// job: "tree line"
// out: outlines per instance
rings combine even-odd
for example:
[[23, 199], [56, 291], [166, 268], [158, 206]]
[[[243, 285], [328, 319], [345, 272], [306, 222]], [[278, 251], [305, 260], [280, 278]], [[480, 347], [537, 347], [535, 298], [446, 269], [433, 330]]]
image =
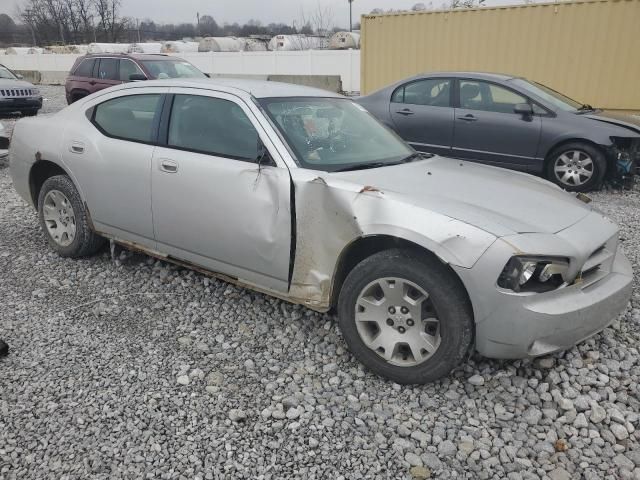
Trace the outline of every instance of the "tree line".
[[[327, 7], [318, 6], [313, 12], [301, 12], [300, 19], [291, 26], [281, 22], [264, 25], [259, 20], [250, 20], [246, 23], [220, 24], [210, 15], [198, 13], [194, 23], [159, 24], [150, 19], [140, 20], [124, 16], [121, 12], [122, 0], [28, 0], [13, 18], [6, 14], [0, 14], [0, 47], [15, 45], [59, 45], [86, 44], [94, 42], [139, 42], [169, 40], [178, 40], [189, 37], [206, 36], [234, 36], [247, 37], [253, 35], [271, 36], [285, 34], [328, 35], [343, 28], [336, 27], [332, 10]], [[448, 0], [444, 8], [467, 8], [482, 5], [485, 0]], [[411, 9], [415, 11], [433, 8], [433, 4], [418, 3]], [[371, 13], [382, 13], [382, 9], [376, 9]], [[353, 26], [359, 30], [359, 23]]]
[[6, 14], [0, 14], [0, 46], [23, 45], [50, 45], [87, 44], [93, 42], [138, 42], [168, 40], [178, 40], [186, 37], [207, 36], [241, 36], [260, 35], [271, 36], [283, 34], [314, 34], [316, 29], [310, 20], [301, 22], [299, 26], [280, 23], [271, 23], [265, 26], [259, 20], [250, 20], [246, 23], [219, 24], [211, 15], [197, 15], [195, 23], [159, 24], [150, 19], [139, 20], [121, 15], [121, 0], [28, 0], [24, 6], [12, 17]]

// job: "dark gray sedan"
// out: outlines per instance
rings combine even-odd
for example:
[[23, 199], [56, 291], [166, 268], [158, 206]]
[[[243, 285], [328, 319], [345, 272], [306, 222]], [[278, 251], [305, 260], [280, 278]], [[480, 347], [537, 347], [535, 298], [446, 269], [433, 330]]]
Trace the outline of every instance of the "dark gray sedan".
[[420, 75], [394, 84], [356, 101], [412, 145], [417, 150], [505, 167], [542, 175], [565, 189], [573, 191], [585, 191], [599, 188], [606, 177], [616, 178], [632, 176], [636, 160], [640, 160], [640, 117], [604, 111], [573, 100], [541, 84], [521, 78], [506, 75], [462, 72], [446, 72]]

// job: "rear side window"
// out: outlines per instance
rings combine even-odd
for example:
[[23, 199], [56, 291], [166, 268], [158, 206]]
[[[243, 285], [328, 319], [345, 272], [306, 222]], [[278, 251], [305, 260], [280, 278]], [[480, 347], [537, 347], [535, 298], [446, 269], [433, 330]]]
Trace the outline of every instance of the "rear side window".
[[97, 78], [104, 80], [119, 80], [118, 59], [112, 58], [104, 58], [100, 60], [100, 64], [98, 70]]
[[149, 143], [153, 141], [153, 128], [155, 115], [159, 109], [161, 94], [143, 94], [116, 98], [107, 101], [95, 107], [93, 121], [100, 131], [107, 136], [136, 142]]
[[255, 161], [258, 157], [258, 134], [250, 120], [239, 106], [231, 101], [209, 97], [188, 95], [175, 95], [169, 126], [168, 145], [170, 147], [247, 161]]
[[84, 77], [92, 77], [93, 68], [94, 68], [95, 59], [84, 59], [76, 69], [74, 73], [75, 76]]
[[405, 85], [397, 89], [392, 96], [392, 102], [416, 105], [450, 107], [451, 84], [451, 80], [444, 78], [434, 78], [416, 81]]

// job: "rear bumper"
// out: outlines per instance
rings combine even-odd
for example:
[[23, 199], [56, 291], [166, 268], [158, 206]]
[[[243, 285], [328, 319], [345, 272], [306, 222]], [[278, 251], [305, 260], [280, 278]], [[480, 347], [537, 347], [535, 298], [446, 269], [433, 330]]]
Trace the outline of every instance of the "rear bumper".
[[596, 282], [584, 287], [578, 283], [552, 292], [527, 296], [504, 294], [505, 299], [489, 317], [476, 326], [476, 349], [485, 356], [495, 358], [519, 358], [536, 357], [569, 348], [606, 328], [626, 306], [630, 298], [633, 275], [631, 265], [621, 250], [617, 249], [611, 271]]
[[31, 97], [27, 98], [0, 98], [0, 112], [5, 113], [12, 113], [18, 111], [27, 110], [38, 109], [42, 108], [42, 97]]

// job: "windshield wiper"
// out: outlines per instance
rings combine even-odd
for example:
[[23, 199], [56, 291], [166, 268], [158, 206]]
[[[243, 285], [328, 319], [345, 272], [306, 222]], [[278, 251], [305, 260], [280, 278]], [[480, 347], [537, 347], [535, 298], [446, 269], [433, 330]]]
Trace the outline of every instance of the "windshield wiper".
[[593, 111], [595, 110], [591, 105], [587, 104], [583, 104], [576, 110], [585, 112], [588, 111]]
[[392, 165], [396, 165], [397, 162], [392, 163], [384, 162], [372, 162], [368, 163], [362, 163], [341, 168], [332, 171], [337, 172], [343, 172], [359, 170], [364, 169], [368, 169], [379, 168], [385, 166]]
[[377, 162], [363, 163], [349, 166], [333, 170], [335, 172], [342, 172], [359, 170], [364, 169], [380, 168], [381, 167], [390, 166], [408, 163], [418, 160], [423, 159], [430, 158], [435, 155], [429, 153], [419, 152], [415, 152], [399, 161], [391, 162]]
[[409, 163], [418, 160], [430, 158], [434, 156], [435, 155], [431, 153], [421, 152], [414, 152], [397, 163]]

